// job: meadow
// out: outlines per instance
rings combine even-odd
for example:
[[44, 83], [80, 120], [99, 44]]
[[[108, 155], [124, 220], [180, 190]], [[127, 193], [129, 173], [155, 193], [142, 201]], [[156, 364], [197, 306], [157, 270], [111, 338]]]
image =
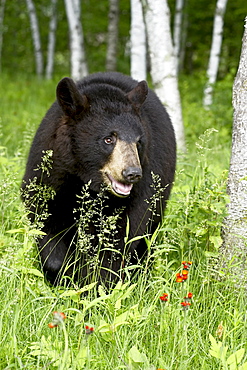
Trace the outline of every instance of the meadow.
[[187, 369], [218, 370], [247, 370], [247, 325], [246, 292], [233, 285], [224, 276], [224, 271], [219, 269], [217, 264], [221, 240], [221, 227], [226, 211], [227, 197], [226, 188], [230, 157], [232, 116], [231, 95], [233, 76], [229, 76], [217, 84], [213, 105], [210, 110], [204, 110], [201, 103], [204, 80], [199, 77], [181, 77], [180, 84], [187, 144], [187, 152], [178, 154], [176, 179], [163, 221], [156, 233], [147, 238], [149, 253], [146, 263], [139, 267], [139, 274], [133, 279], [128, 278], [110, 291], [92, 284], [79, 289], [76, 285], [69, 289], [48, 286], [45, 281], [40, 267], [34, 238], [40, 231], [32, 227], [28, 222], [25, 208], [21, 202], [19, 189], [31, 140], [39, 123], [55, 97], [55, 89], [59, 77], [47, 82], [33, 77], [3, 75], [1, 80], [0, 129], [0, 208], [0, 369], [118, 370], [122, 369], [135, 370], [182, 370]]

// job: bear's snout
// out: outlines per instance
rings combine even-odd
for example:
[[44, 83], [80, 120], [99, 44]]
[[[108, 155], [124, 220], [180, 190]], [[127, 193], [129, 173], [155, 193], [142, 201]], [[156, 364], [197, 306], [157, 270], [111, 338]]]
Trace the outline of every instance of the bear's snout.
[[139, 181], [141, 179], [142, 175], [142, 169], [139, 167], [130, 167], [132, 166], [128, 167], [122, 171], [123, 178], [129, 183], [135, 183]]

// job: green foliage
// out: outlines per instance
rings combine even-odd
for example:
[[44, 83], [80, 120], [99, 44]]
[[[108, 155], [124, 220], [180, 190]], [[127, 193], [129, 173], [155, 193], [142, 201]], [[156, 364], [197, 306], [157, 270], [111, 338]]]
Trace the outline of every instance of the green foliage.
[[[185, 5], [183, 19], [182, 40], [185, 36], [184, 44], [184, 59], [182, 67], [182, 73], [191, 74], [201, 72], [205, 73], [208, 65], [212, 38], [214, 17], [216, 1], [206, 1], [208, 2], [194, 0], [184, 1]], [[224, 18], [223, 41], [219, 69], [219, 77], [223, 78], [233, 70], [236, 71], [240, 54], [243, 31], [244, 21], [246, 14], [245, 0], [238, 0], [236, 1], [228, 1], [226, 12]], [[173, 27], [175, 7], [176, 2], [172, 0], [168, 0], [171, 11], [171, 22]]]
[[[39, 263], [34, 241], [40, 230], [28, 224], [25, 210], [19, 199], [19, 187], [25, 164], [25, 158], [33, 133], [45, 111], [53, 99], [55, 82], [41, 83], [35, 79], [20, 78], [11, 80], [5, 75], [4, 80], [5, 95], [0, 110], [3, 134], [0, 138], [0, 296], [0, 369], [34, 369], [103, 370], [107, 369], [150, 370], [164, 369], [169, 370], [199, 369], [208, 370], [217, 369], [246, 370], [246, 351], [247, 323], [246, 316], [246, 291], [237, 288], [227, 281], [218, 280], [216, 261], [221, 238], [221, 226], [227, 200], [226, 191], [227, 170], [229, 165], [231, 116], [230, 99], [230, 75], [215, 88], [217, 105], [205, 113], [200, 101], [202, 86], [201, 79], [183, 77], [181, 85], [187, 136], [187, 153], [179, 155], [176, 180], [162, 225], [151, 237], [146, 237], [150, 257], [137, 276], [106, 291], [102, 286], [92, 283], [80, 288], [67, 289], [50, 287], [45, 282]], [[181, 274], [181, 263], [184, 259], [192, 261], [188, 279], [181, 283], [176, 283], [176, 273]], [[51, 327], [54, 311], [63, 312], [68, 317], [57, 326]], [[181, 303], [190, 292], [194, 293], [188, 310], [183, 310]], [[211, 339], [221, 322], [224, 328], [222, 339]], [[162, 301], [159, 297], [168, 293], [168, 301]], [[113, 225], [104, 220], [104, 227]]]
[[[24, 73], [28, 75], [35, 72], [34, 57], [29, 17], [25, 0], [13, 0], [6, 2], [5, 9], [3, 33], [2, 70], [8, 74]], [[211, 44], [215, 8], [216, 4], [215, 0], [207, 1], [190, 0], [185, 2], [184, 21], [182, 36], [185, 46], [184, 51], [185, 55], [182, 69], [182, 73], [191, 74], [196, 72], [205, 73], [207, 67]], [[86, 55], [90, 72], [105, 71], [105, 64], [107, 41], [108, 15], [109, 0], [85, 0], [81, 2], [82, 12], [81, 16], [85, 42]], [[226, 11], [221, 59], [219, 70], [219, 77], [223, 78], [233, 70], [236, 71], [240, 53], [244, 19], [246, 14], [246, 7], [245, 0], [229, 1]], [[58, 22], [56, 36], [55, 64], [54, 69], [57, 75], [69, 74], [69, 37], [68, 24], [63, 1], [57, 1], [57, 16]], [[130, 10], [130, 1], [122, 0], [119, 3], [120, 8], [118, 54], [117, 69], [122, 72], [129, 73]], [[34, 0], [39, 23], [44, 60], [46, 65], [50, 9], [50, 0]], [[174, 17], [175, 1], [171, 0], [169, 4], [171, 11], [171, 24], [173, 25]]]
[[247, 362], [246, 362], [241, 365], [240, 364], [242, 360], [245, 353], [245, 349], [243, 348], [242, 348], [238, 350], [233, 353], [228, 357], [227, 353], [228, 351], [228, 346], [223, 345], [223, 343], [219, 341], [217, 342], [214, 337], [210, 334], [209, 337], [211, 344], [211, 348], [209, 351], [210, 355], [220, 360], [224, 369], [229, 370], [246, 370], [247, 368]]
[[[26, 74], [35, 73], [35, 65], [29, 17], [25, 0], [14, 0], [6, 3], [5, 9], [3, 41], [2, 64], [2, 70], [6, 73], [16, 74], [16, 72]], [[107, 40], [109, 0], [87, 0], [82, 2], [81, 7], [81, 17], [83, 30], [84, 34], [86, 55], [90, 73], [98, 71], [104, 71], [105, 67]], [[54, 69], [56, 74], [62, 77], [64, 74], [69, 75], [69, 34], [67, 18], [63, 1], [57, 1], [57, 18], [56, 45], [54, 62]], [[130, 18], [130, 5], [128, 0], [121, 0], [120, 5], [119, 36], [118, 51], [118, 70], [128, 74], [129, 71], [129, 56], [126, 51], [129, 40]], [[44, 56], [44, 64], [46, 65], [49, 26], [50, 8], [50, 0], [34, 0], [41, 34], [42, 51]]]

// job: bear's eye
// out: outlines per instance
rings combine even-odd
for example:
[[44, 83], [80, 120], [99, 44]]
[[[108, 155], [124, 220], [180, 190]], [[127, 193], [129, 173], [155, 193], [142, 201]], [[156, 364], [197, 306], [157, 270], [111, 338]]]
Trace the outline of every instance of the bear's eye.
[[137, 149], [141, 149], [142, 145], [142, 141], [140, 140], [139, 140], [136, 145], [137, 145]]
[[109, 145], [112, 144], [114, 144], [115, 140], [114, 141], [115, 137], [105, 137], [104, 140], [105, 143]]

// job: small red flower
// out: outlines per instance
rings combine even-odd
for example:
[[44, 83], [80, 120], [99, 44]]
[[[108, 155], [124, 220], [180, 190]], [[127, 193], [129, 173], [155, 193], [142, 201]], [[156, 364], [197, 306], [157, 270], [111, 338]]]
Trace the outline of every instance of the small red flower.
[[191, 304], [191, 303], [184, 301], [185, 302], [181, 302], [181, 304], [183, 307], [183, 309], [184, 311], [189, 309], [189, 307]]
[[189, 271], [185, 269], [182, 270], [182, 275], [185, 276], [187, 276], [189, 273]]
[[52, 322], [48, 324], [49, 329], [50, 328], [54, 328], [58, 326], [59, 326], [59, 324], [65, 320], [66, 316], [63, 312], [54, 311], [53, 314], [53, 318]]
[[94, 332], [94, 328], [93, 327], [89, 327], [87, 324], [85, 327], [85, 331], [87, 335], [89, 335], [93, 333]]
[[176, 282], [183, 282], [183, 276], [179, 273], [177, 273], [176, 276]]
[[191, 268], [192, 262], [191, 261], [182, 261], [183, 269], [189, 270], [190, 266]]
[[164, 295], [160, 296], [160, 300], [163, 301], [167, 302], [168, 300], [168, 294], [167, 293], [163, 293], [163, 294]]
[[188, 276], [189, 275], [185, 275], [178, 273], [176, 275], [176, 282], [178, 282], [179, 283], [184, 281], [187, 280]]
[[53, 328], [59, 326], [57, 324], [53, 324], [52, 322], [48, 324], [49, 329], [50, 328]]
[[186, 297], [184, 297], [184, 301], [187, 302], [191, 301], [193, 295], [190, 291]]

